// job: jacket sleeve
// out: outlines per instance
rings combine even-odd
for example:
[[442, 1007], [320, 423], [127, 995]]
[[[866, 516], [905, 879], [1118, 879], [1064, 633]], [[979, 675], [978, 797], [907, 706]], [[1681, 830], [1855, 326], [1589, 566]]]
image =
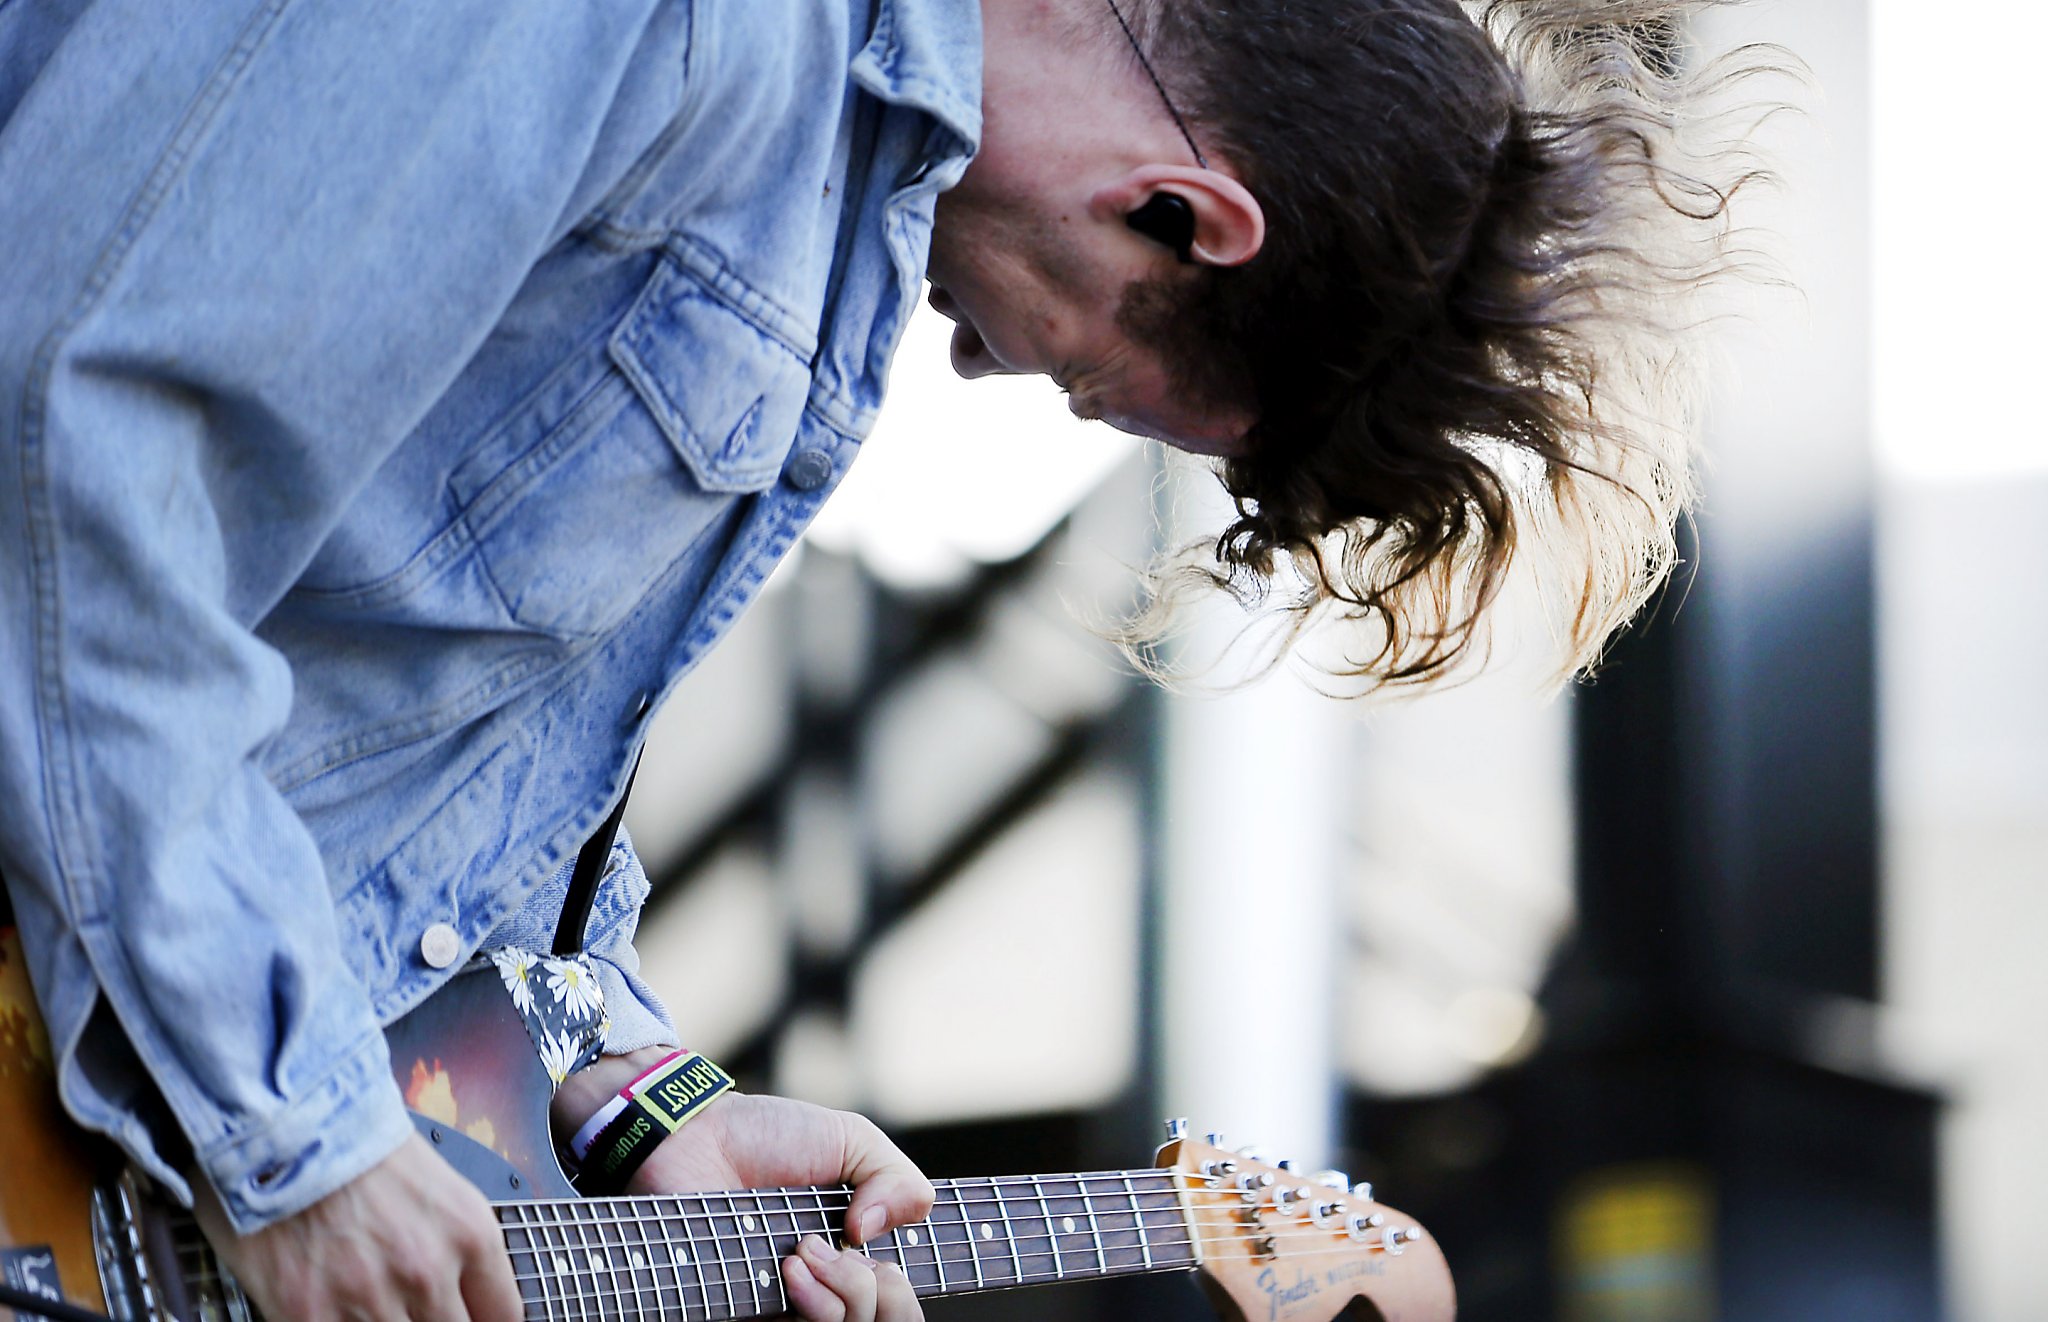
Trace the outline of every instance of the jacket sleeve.
[[290, 586], [362, 483], [431, 405], [496, 322], [534, 262], [676, 110], [687, 54], [687, 5], [646, 0], [564, 5], [549, 1], [97, 0], [78, 18], [0, 134], [0, 545], [0, 866], [13, 888], [72, 1114], [111, 1135], [177, 1189], [178, 1175], [135, 1118], [138, 1103], [94, 1064], [111, 1053], [139, 1063], [240, 1231], [299, 1211], [378, 1162], [410, 1131], [367, 998], [342, 957], [321, 859], [308, 832], [257, 767], [257, 756], [290, 715], [292, 674], [252, 629]]

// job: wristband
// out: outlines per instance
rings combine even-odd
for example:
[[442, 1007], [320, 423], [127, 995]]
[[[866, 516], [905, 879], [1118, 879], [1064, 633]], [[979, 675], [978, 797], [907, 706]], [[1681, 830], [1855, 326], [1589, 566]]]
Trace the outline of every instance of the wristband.
[[678, 1049], [666, 1055], [629, 1081], [600, 1107], [579, 1129], [569, 1142], [569, 1158], [579, 1167], [585, 1162], [598, 1135], [624, 1110], [634, 1091], [672, 1062], [694, 1054], [684, 1049]]
[[622, 1092], [613, 1095], [574, 1135], [569, 1144], [569, 1157], [578, 1168], [586, 1160], [597, 1136], [626, 1106], [628, 1097]]
[[694, 1052], [675, 1052], [620, 1091], [615, 1112], [610, 1103], [591, 1119], [597, 1129], [579, 1158], [578, 1185], [586, 1195], [599, 1196], [619, 1192], [657, 1145], [735, 1085], [730, 1075], [710, 1060]]

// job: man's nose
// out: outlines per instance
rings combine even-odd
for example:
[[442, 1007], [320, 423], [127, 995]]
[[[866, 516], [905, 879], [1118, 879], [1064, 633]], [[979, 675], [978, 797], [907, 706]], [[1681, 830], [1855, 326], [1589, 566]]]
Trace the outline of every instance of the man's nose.
[[1016, 374], [1016, 369], [1007, 366], [990, 351], [980, 335], [970, 323], [962, 322], [955, 326], [951, 344], [951, 357], [956, 373], [967, 380], [994, 374]]

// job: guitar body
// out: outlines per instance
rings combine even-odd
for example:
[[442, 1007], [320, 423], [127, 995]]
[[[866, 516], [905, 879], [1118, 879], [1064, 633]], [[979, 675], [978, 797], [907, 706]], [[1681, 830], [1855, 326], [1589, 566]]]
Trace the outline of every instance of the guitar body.
[[[93, 1144], [70, 1124], [59, 1103], [51, 1051], [14, 928], [0, 925], [0, 1158], [7, 1175], [0, 1183], [0, 1283], [102, 1312], [106, 1308], [92, 1246], [92, 1191], [119, 1168], [108, 1149]], [[12, 1319], [12, 1313], [0, 1307], [0, 1319]]]
[[[1223, 1315], [1250, 1322], [1451, 1322], [1456, 1304], [1442, 1250], [1419, 1227], [1332, 1171], [1327, 1182], [1175, 1134], [1152, 1169], [939, 1181], [931, 1215], [872, 1240], [864, 1251], [904, 1269], [919, 1296], [972, 1293], [1124, 1274], [1196, 1270]], [[530, 1322], [715, 1322], [785, 1313], [779, 1263], [803, 1234], [837, 1235], [849, 1192], [844, 1185], [580, 1200], [556, 1161], [549, 1126], [550, 1080], [494, 968], [466, 971], [387, 1032], [394, 1074], [421, 1133], [493, 1202]], [[222, 1273], [191, 1219], [124, 1164], [112, 1146], [82, 1136], [58, 1105], [51, 1053], [12, 928], [0, 923], [0, 1284], [127, 1322], [261, 1322], [236, 1284]]]
[[[52, 1053], [13, 927], [0, 927], [0, 1183], [0, 1283], [118, 1317], [122, 1301], [107, 1299], [95, 1247], [95, 1201], [147, 1197], [131, 1179], [123, 1191], [119, 1151], [86, 1135], [72, 1124], [59, 1102]], [[395, 1076], [420, 1129], [458, 1169], [495, 1199], [574, 1197], [576, 1193], [554, 1157], [547, 1112], [553, 1088], [496, 973], [488, 968], [462, 974], [387, 1032]], [[0, 1306], [0, 1322], [15, 1322], [14, 1312]]]

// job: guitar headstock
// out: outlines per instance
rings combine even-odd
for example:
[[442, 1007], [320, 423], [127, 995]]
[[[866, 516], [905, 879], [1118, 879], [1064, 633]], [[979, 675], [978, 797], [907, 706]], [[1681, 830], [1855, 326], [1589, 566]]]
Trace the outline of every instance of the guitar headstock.
[[1186, 1136], [1184, 1122], [1168, 1122], [1173, 1139], [1160, 1149], [1157, 1165], [1175, 1170], [1204, 1285], [1225, 1314], [1262, 1322], [1448, 1322], [1455, 1316], [1455, 1294], [1446, 1260], [1433, 1238], [1409, 1217], [1376, 1200], [1370, 1185], [1350, 1185], [1340, 1172], [1305, 1173], [1260, 1159], [1251, 1149], [1232, 1151], [1220, 1146], [1218, 1134], [1203, 1143]]

